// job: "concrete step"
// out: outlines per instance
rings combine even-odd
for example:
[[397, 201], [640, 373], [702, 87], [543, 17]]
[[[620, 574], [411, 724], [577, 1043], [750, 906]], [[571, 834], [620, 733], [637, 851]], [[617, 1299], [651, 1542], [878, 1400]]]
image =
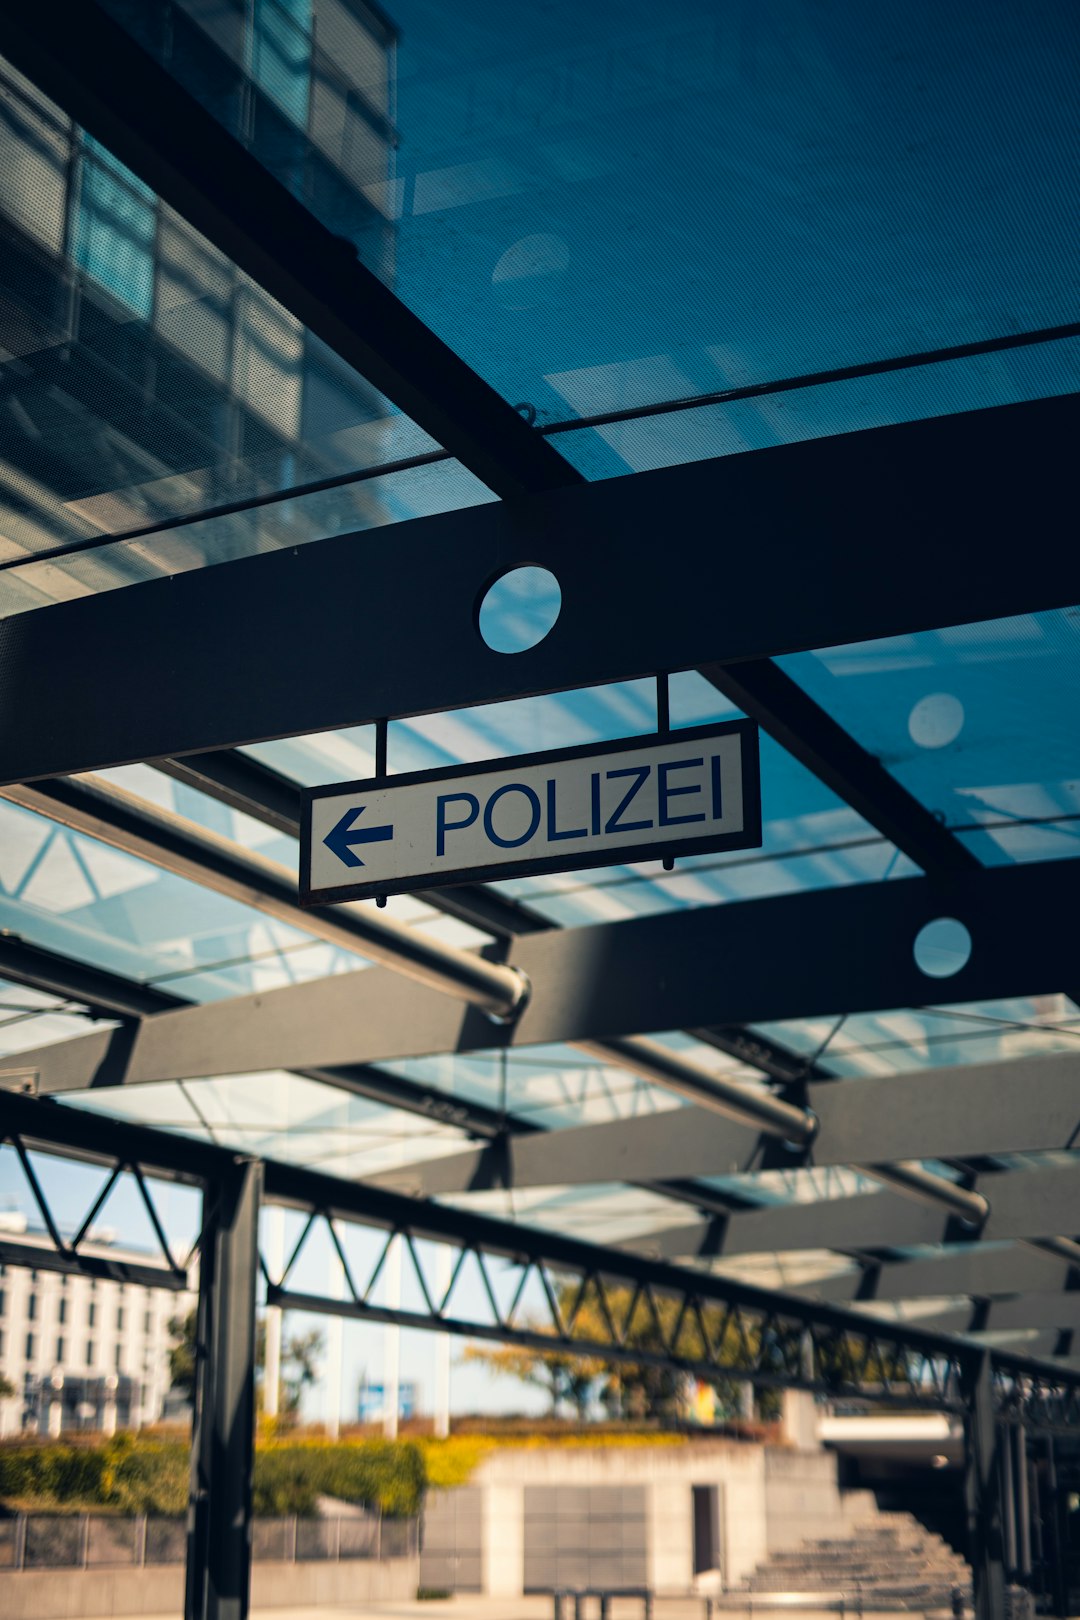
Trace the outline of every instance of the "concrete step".
[[847, 1533], [804, 1541], [802, 1545], [773, 1554], [743, 1584], [742, 1591], [767, 1603], [789, 1594], [822, 1595], [842, 1592], [858, 1598], [866, 1609], [950, 1609], [953, 1589], [962, 1587], [970, 1603], [971, 1570], [941, 1536], [927, 1530], [909, 1514], [891, 1512], [855, 1519]]

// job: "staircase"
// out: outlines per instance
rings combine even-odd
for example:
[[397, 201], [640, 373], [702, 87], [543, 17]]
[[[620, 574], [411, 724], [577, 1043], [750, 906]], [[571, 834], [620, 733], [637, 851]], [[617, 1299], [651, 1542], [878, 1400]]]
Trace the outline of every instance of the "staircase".
[[741, 1590], [767, 1598], [767, 1594], [845, 1594], [848, 1607], [875, 1610], [950, 1610], [953, 1588], [962, 1588], [966, 1610], [972, 1611], [971, 1569], [941, 1537], [925, 1529], [913, 1516], [902, 1512], [879, 1512], [873, 1518], [852, 1525], [850, 1533], [841, 1538], [806, 1541], [797, 1549], [774, 1553], [744, 1582]]

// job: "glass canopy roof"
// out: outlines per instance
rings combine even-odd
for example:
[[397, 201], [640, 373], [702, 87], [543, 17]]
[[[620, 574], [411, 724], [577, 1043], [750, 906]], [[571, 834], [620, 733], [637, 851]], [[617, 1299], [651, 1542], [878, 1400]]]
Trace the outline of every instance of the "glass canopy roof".
[[[246, 8], [103, 0], [108, 11], [437, 335], [590, 481], [859, 430], [1073, 393], [1080, 389], [1079, 252], [1074, 203], [1080, 27], [1068, 4], [827, 8], [802, 0], [722, 7], [689, 0], [667, 13], [630, 1], [510, 9], [487, 0], [395, 0], [386, 13], [362, 0], [265, 0]], [[262, 552], [375, 530], [493, 501], [495, 493], [11, 65], [0, 64], [0, 161], [11, 181], [0, 204], [0, 619]], [[1056, 610], [781, 656], [777, 664], [909, 804], [952, 837], [957, 862], [997, 870], [1080, 854], [1079, 608]], [[492, 1137], [630, 1125], [690, 1106], [655, 1078], [563, 1042], [504, 1049], [492, 1042], [372, 1064], [361, 1050], [350, 1082], [273, 1068], [85, 1092], [67, 1102], [355, 1180], [455, 1156]], [[240, 897], [170, 859], [27, 807], [0, 789], [0, 939], [185, 1003], [218, 1003], [370, 968], [362, 946], [329, 941], [310, 913]], [[451, 949], [513, 959], [515, 935], [647, 919], [807, 894], [900, 886], [921, 871], [894, 823], [798, 740], [776, 741], [761, 722], [762, 848], [494, 883], [350, 909]], [[920, 1003], [846, 1012], [833, 1004], [744, 1027], [653, 1031], [660, 1048], [756, 1095], [804, 1096], [807, 1080], [863, 1081], [1076, 1051], [1080, 1033], [1076, 980], [1063, 978], [986, 1001], [952, 1000], [947, 978], [930, 982]], [[446, 1192], [453, 1204], [613, 1244], [714, 1216], [877, 1194], [865, 1168], [807, 1160], [694, 1180], [551, 1182]], [[656, 684], [650, 677], [390, 720], [390, 774], [650, 733], [657, 727]], [[299, 848], [290, 818], [156, 760], [89, 777], [222, 842], [231, 860], [264, 859], [293, 883]], [[300, 787], [374, 773], [374, 726], [250, 743], [223, 756], [293, 805]], [[132, 1015], [26, 979], [0, 980], [0, 1058], [49, 1047]], [[850, 1246], [719, 1259], [734, 1274], [791, 1285], [849, 1266]], [[670, 671], [671, 725], [684, 728], [739, 713], [699, 670]], [[986, 1155], [1001, 1175], [1076, 1163], [1071, 1136], [1030, 1155]], [[923, 1164], [944, 1183], [967, 1184], [987, 1165], [928, 1155]], [[1040, 568], [1038, 532], [1016, 535], [1016, 571]], [[880, 593], [906, 557], [881, 556]], [[410, 579], [401, 578], [399, 621], [408, 635]], [[807, 954], [861, 942], [806, 939]], [[267, 660], [289, 626], [266, 625]]]

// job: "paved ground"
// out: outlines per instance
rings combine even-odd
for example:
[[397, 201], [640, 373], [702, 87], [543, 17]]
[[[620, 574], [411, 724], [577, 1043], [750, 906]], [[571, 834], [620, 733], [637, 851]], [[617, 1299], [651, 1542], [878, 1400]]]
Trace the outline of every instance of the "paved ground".
[[[553, 1604], [551, 1596], [501, 1599], [467, 1595], [444, 1601], [405, 1601], [283, 1610], [252, 1611], [252, 1620], [552, 1620]], [[706, 1605], [704, 1597], [658, 1597], [654, 1601], [653, 1620], [706, 1620]], [[782, 1609], [715, 1610], [716, 1620], [788, 1620]], [[612, 1604], [612, 1620], [642, 1620], [642, 1603], [635, 1599], [615, 1599]], [[923, 1620], [913, 1610], [902, 1615], [876, 1615], [872, 1620]], [[586, 1620], [598, 1620], [599, 1606], [595, 1599], [589, 1601]], [[815, 1620], [814, 1610], [792, 1615], [790, 1620]], [[836, 1615], [817, 1611], [816, 1620], [836, 1620]], [[924, 1620], [951, 1620], [951, 1616], [938, 1612]], [[565, 1620], [573, 1620], [573, 1601], [566, 1605]]]
[[[252, 1610], [252, 1620], [552, 1620], [553, 1604], [550, 1596], [501, 1599], [462, 1594], [454, 1599], [439, 1601], [402, 1601], [353, 1605], [326, 1605], [292, 1609]], [[704, 1620], [705, 1604], [701, 1598], [661, 1598], [655, 1602], [654, 1620]], [[612, 1620], [640, 1620], [642, 1607], [639, 1600], [615, 1600], [612, 1607]], [[591, 1599], [588, 1609], [588, 1620], [598, 1620], [598, 1603]], [[572, 1618], [572, 1603], [568, 1607], [567, 1620]], [[741, 1620], [736, 1613], [724, 1620]], [[916, 1620], [913, 1615], [904, 1620]]]

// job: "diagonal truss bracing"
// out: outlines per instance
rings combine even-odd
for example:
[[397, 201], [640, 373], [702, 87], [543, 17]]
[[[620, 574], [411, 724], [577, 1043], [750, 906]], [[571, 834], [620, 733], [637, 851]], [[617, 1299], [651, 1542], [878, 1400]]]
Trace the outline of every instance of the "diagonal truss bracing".
[[[743, 1379], [762, 1385], [861, 1395], [879, 1402], [959, 1410], [967, 1362], [984, 1351], [958, 1338], [706, 1274], [546, 1232], [268, 1161], [262, 1166], [266, 1199], [302, 1212], [306, 1222], [287, 1264], [276, 1276], [262, 1260], [268, 1303], [550, 1348], [554, 1344], [617, 1362], [639, 1362], [711, 1378]], [[236, 1156], [205, 1143], [0, 1091], [0, 1132], [23, 1156], [39, 1149], [106, 1165], [114, 1172], [181, 1178], [211, 1191], [235, 1172]], [[996, 1351], [992, 1358], [1001, 1394], [1035, 1426], [1069, 1427], [1079, 1415], [1080, 1373]], [[349, 1297], [336, 1300], [289, 1287], [305, 1243], [322, 1223], [344, 1267]], [[403, 1242], [424, 1302], [420, 1309], [400, 1310], [378, 1303], [375, 1291], [391, 1242]], [[368, 1276], [358, 1277], [339, 1235], [348, 1223], [383, 1231], [383, 1249]], [[456, 1256], [448, 1286], [438, 1287], [421, 1247], [448, 1246]], [[479, 1266], [483, 1282], [480, 1306], [475, 1291], [466, 1314], [454, 1293], [467, 1262]], [[66, 1245], [57, 1232], [54, 1267], [92, 1270], [77, 1241]], [[185, 1286], [186, 1274], [164, 1245], [166, 1265], [154, 1271], [154, 1286]], [[522, 1304], [531, 1278], [549, 1310], [546, 1320], [525, 1315]], [[493, 1274], [494, 1266], [516, 1269], [517, 1277], [509, 1305]]]

